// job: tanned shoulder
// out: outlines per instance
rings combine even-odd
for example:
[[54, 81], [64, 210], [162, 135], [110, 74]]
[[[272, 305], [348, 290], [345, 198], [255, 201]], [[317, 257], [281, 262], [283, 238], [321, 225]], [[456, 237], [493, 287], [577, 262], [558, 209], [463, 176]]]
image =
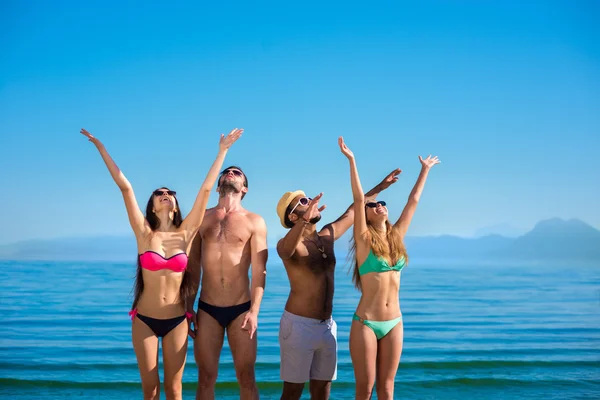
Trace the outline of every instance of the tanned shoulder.
[[264, 218], [258, 214], [250, 212], [248, 212], [247, 217], [254, 226], [260, 226], [265, 224]]

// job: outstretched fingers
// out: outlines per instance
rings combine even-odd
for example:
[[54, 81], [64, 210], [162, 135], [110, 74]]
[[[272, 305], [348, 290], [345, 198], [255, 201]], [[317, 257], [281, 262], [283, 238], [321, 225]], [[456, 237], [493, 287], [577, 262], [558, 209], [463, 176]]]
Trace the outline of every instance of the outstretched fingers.
[[82, 128], [79, 132], [90, 139], [94, 138], [92, 137], [94, 136], [90, 134], [92, 133], [89, 133], [86, 129]]
[[321, 192], [311, 200], [306, 211], [305, 216], [308, 216], [308, 218], [312, 218], [316, 213], [316, 211], [320, 212], [326, 208], [326, 205], [321, 205], [323, 206], [319, 207], [319, 202], [323, 194], [322, 192]]
[[236, 139], [240, 137], [244, 130], [245, 129], [241, 129], [235, 128], [227, 135], [230, 136], [233, 138], [237, 138]]
[[438, 164], [441, 162], [437, 156], [432, 157], [430, 154], [426, 159], [423, 159], [420, 155], [419, 158], [420, 162], [425, 166], [430, 167], [434, 165]]
[[227, 135], [222, 134], [221, 133], [220, 144], [223, 148], [228, 149], [233, 143], [239, 139], [242, 134], [244, 130], [242, 129], [234, 128], [234, 129], [227, 134]]

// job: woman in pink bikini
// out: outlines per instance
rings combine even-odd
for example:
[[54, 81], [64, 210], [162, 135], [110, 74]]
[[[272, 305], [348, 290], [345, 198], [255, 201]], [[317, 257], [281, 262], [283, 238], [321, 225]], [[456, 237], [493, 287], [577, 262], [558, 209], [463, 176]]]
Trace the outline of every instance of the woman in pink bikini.
[[148, 200], [145, 217], [141, 212], [130, 183], [114, 162], [101, 142], [84, 129], [80, 130], [98, 149], [112, 177], [122, 193], [130, 224], [136, 237], [139, 256], [133, 306], [130, 313], [132, 320], [132, 340], [141, 377], [144, 399], [158, 399], [160, 385], [158, 369], [158, 337], [162, 338], [164, 374], [164, 386], [167, 399], [182, 399], [182, 379], [187, 353], [187, 337], [191, 317], [185, 304], [191, 285], [190, 277], [186, 272], [188, 258], [187, 254], [193, 239], [202, 222], [211, 191], [216, 181], [228, 150], [241, 135], [244, 130], [235, 128], [227, 136], [221, 135], [218, 154], [205, 179], [189, 214], [183, 220], [175, 192], [164, 187], [154, 191]]

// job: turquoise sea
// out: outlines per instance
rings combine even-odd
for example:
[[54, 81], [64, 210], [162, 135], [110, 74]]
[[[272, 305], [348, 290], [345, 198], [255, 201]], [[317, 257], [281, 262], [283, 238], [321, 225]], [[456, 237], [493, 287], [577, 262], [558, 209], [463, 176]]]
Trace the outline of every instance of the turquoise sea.
[[[600, 399], [600, 266], [559, 265], [555, 266], [489, 265], [466, 263], [421, 262], [413, 260], [403, 272], [401, 298], [405, 327], [404, 350], [396, 381], [395, 396], [402, 399]], [[128, 316], [135, 265], [133, 261], [121, 263], [80, 262], [0, 262], [0, 397], [10, 399], [124, 399], [141, 398], [139, 378], [130, 338], [130, 321]], [[278, 399], [281, 392], [279, 375], [278, 325], [289, 287], [282, 265], [273, 251], [268, 266], [267, 286], [259, 321], [259, 346], [256, 370], [261, 398]], [[351, 399], [354, 394], [353, 372], [348, 349], [349, 324], [359, 296], [352, 286], [344, 255], [339, 256], [333, 315], [339, 326], [339, 372], [332, 388], [331, 399]], [[225, 340], [217, 388], [217, 399], [239, 398], [230, 351]], [[191, 343], [184, 378], [184, 399], [194, 399], [196, 373]], [[309, 398], [307, 388], [302, 398]]]

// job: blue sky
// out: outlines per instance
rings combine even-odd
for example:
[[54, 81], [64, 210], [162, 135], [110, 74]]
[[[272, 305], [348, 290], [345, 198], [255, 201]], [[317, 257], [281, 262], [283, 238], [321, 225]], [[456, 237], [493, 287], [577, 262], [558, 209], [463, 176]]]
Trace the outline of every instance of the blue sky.
[[220, 4], [145, 2], [12, 2], [2, 5], [0, 28], [0, 182], [5, 191], [0, 244], [31, 238], [130, 233], [122, 200], [95, 148], [78, 133], [82, 126], [100, 138], [133, 185], [141, 205], [155, 187], [166, 185], [178, 191], [183, 210], [188, 210], [217, 152], [219, 134], [241, 126], [246, 132], [229, 153], [225, 164], [240, 164], [249, 176], [250, 191], [243, 204], [267, 219], [270, 244], [284, 234], [274, 210], [282, 192], [301, 188], [312, 194], [324, 191], [324, 221], [338, 217], [351, 201], [348, 165], [336, 146], [340, 134], [355, 153], [365, 191], [396, 166], [404, 170], [398, 183], [380, 197], [389, 203], [391, 217], [397, 218], [420, 170], [418, 155], [437, 154], [443, 162], [432, 170], [409, 235], [452, 234], [470, 236], [479, 228], [503, 223], [527, 231], [539, 220], [553, 217], [578, 218], [600, 228], [600, 158], [600, 47], [599, 8], [593, 1], [482, 2], [468, 1], [429, 2], [312, 2], [290, 3], [229, 2]]

